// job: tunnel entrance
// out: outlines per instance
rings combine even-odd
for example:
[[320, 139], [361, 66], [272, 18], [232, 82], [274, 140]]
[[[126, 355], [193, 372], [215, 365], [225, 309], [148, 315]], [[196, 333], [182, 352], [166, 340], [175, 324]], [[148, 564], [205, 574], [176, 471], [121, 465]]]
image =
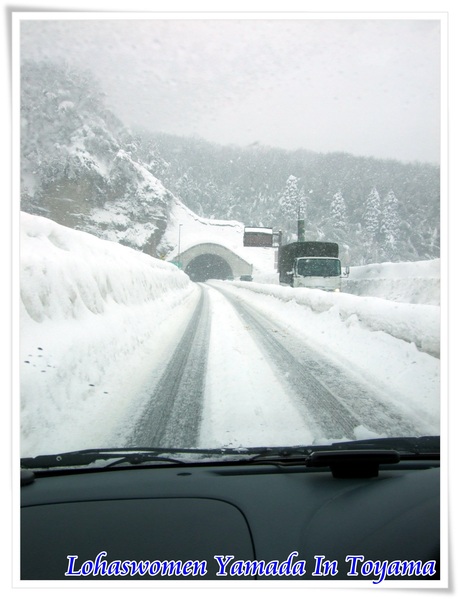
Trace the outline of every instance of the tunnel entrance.
[[227, 261], [220, 257], [214, 254], [203, 254], [191, 260], [187, 267], [186, 266], [185, 271], [192, 281], [197, 282], [203, 282], [209, 279], [229, 279], [233, 278], [233, 273]]

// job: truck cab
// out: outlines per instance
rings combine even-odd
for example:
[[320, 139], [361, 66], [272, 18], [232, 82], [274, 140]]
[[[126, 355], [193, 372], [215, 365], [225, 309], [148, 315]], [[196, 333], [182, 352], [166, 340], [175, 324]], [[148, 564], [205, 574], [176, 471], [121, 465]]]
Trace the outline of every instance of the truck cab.
[[341, 291], [341, 262], [338, 258], [330, 257], [314, 257], [302, 256], [295, 259], [293, 263], [293, 287], [304, 287], [320, 289], [328, 291]]
[[339, 246], [336, 242], [313, 241], [300, 241], [280, 246], [278, 252], [278, 260], [279, 284], [284, 285], [320, 289], [328, 291], [341, 291], [341, 276], [349, 277], [349, 266], [342, 275], [341, 262], [339, 258]]

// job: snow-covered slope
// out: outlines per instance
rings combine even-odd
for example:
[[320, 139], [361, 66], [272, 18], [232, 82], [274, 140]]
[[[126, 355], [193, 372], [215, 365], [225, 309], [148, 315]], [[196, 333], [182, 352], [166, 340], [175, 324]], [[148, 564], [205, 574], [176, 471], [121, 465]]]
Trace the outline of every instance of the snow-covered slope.
[[165, 229], [171, 194], [153, 174], [161, 161], [152, 148], [139, 147], [143, 142], [136, 140], [105, 106], [103, 97], [96, 83], [87, 74], [75, 71], [67, 66], [48, 63], [27, 63], [21, 69], [21, 209], [29, 213], [44, 216], [66, 226], [91, 233], [101, 238], [115, 241], [153, 255]]

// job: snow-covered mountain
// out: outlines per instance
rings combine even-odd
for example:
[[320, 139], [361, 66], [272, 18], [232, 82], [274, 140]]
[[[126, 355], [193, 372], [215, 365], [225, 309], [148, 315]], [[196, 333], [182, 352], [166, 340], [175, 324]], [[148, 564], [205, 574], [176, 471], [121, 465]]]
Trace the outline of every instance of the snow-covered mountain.
[[[337, 241], [352, 265], [432, 259], [439, 257], [439, 169], [434, 165], [405, 164], [336, 154], [320, 156], [310, 152], [287, 152], [272, 148], [246, 148], [222, 147], [199, 140], [154, 135], [145, 131], [132, 135], [105, 106], [104, 97], [91, 75], [58, 64], [25, 62], [21, 67], [21, 209], [29, 213], [48, 217], [58, 223], [137, 249], [154, 256], [172, 257], [180, 223], [183, 250], [189, 236], [188, 218], [203, 225], [199, 230], [203, 241], [224, 227], [227, 233], [231, 228], [240, 237], [243, 224], [283, 228], [286, 240], [291, 239], [299, 202], [305, 209], [307, 238]], [[266, 261], [274, 262], [267, 251]]]
[[200, 139], [142, 132], [143, 137], [154, 142], [165, 162], [159, 171], [161, 182], [199, 216], [242, 221], [247, 225], [282, 228], [286, 242], [294, 240], [298, 210], [305, 219], [305, 231], [308, 239], [335, 241], [347, 248], [353, 265], [387, 261], [396, 262], [439, 258], [440, 244], [440, 167], [433, 164], [408, 163], [340, 153], [319, 154], [305, 150], [290, 151], [255, 145], [247, 147], [223, 146]]
[[152, 173], [157, 158], [143, 149], [144, 160], [138, 159], [136, 140], [104, 105], [104, 98], [92, 76], [64, 66], [48, 63], [26, 63], [21, 67], [21, 208], [30, 213], [45, 216], [63, 225], [91, 233], [99, 237], [118, 242], [153, 255], [165, 229], [172, 195]]

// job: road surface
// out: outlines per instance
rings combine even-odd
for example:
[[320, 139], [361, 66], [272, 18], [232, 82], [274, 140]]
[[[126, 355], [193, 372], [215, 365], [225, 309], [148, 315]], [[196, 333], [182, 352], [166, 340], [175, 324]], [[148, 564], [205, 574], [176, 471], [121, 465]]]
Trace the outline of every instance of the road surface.
[[195, 302], [182, 336], [155, 385], [137, 420], [127, 444], [131, 446], [182, 447], [210, 447], [252, 445], [309, 444], [356, 438], [356, 430], [370, 431], [374, 436], [415, 436], [423, 434], [422, 423], [417, 423], [412, 415], [388, 400], [385, 391], [363, 383], [362, 379], [327, 357], [327, 347], [317, 348], [287, 333], [280, 323], [268, 319], [232, 293], [230, 285], [199, 284]]

